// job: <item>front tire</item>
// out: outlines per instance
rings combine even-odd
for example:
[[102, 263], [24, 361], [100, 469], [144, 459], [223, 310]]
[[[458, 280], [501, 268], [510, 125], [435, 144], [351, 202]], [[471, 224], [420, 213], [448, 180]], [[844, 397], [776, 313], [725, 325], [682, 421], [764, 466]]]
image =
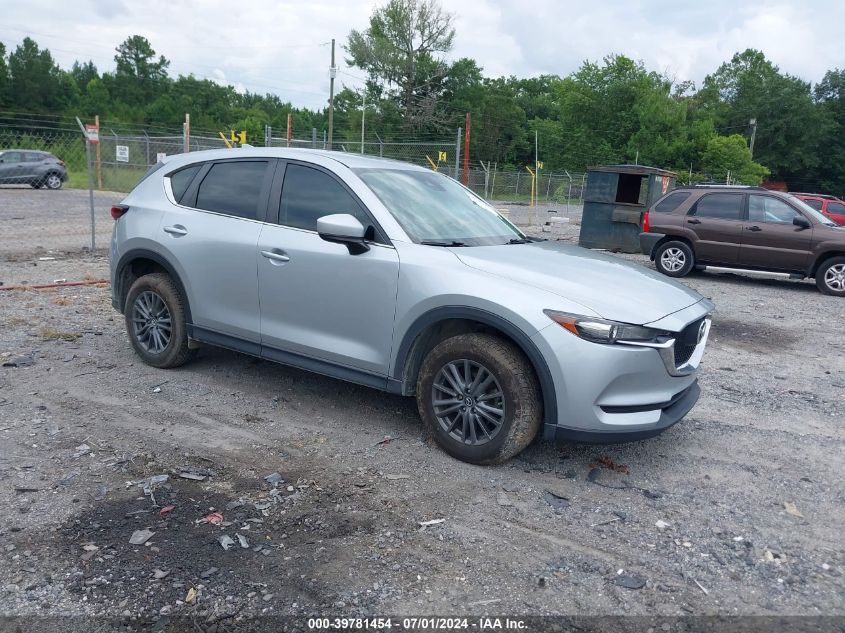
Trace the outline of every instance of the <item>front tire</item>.
[[61, 188], [63, 183], [61, 177], [56, 173], [50, 173], [45, 176], [44, 181], [45, 186], [49, 189], [53, 190], [57, 190]]
[[817, 271], [815, 276], [817, 287], [822, 293], [834, 296], [845, 296], [845, 257], [833, 257], [822, 264]]
[[152, 273], [138, 278], [129, 289], [124, 307], [124, 311], [127, 333], [135, 351], [145, 363], [158, 368], [174, 368], [184, 364], [193, 358], [195, 350], [189, 349], [185, 313], [184, 302], [178, 289], [172, 279], [164, 273]]
[[680, 241], [668, 241], [659, 246], [655, 255], [655, 265], [658, 271], [668, 276], [677, 278], [685, 276], [691, 272], [695, 264], [695, 258], [692, 249], [687, 243]]
[[486, 464], [502, 462], [519, 453], [530, 444], [539, 430], [542, 414], [540, 388], [532, 366], [520, 349], [507, 340], [488, 334], [464, 334], [447, 339], [433, 348], [423, 360], [416, 386], [417, 403], [421, 417], [430, 429], [439, 445], [450, 455], [467, 463]]

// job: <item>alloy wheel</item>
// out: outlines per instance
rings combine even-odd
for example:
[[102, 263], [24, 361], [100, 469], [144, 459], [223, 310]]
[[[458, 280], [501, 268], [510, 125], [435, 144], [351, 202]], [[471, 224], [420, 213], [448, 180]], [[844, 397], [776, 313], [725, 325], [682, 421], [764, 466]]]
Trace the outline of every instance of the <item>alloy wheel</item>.
[[443, 430], [454, 439], [464, 444], [479, 445], [489, 442], [499, 433], [506, 418], [506, 410], [504, 394], [498, 381], [491, 371], [479, 363], [466, 359], [460, 359], [448, 363], [440, 369], [432, 386], [431, 396], [434, 414]]
[[46, 182], [48, 188], [53, 189], [58, 189], [61, 185], [61, 180], [57, 174], [51, 174], [47, 177]]
[[156, 293], [152, 291], [143, 291], [135, 300], [132, 311], [132, 320], [134, 335], [140, 346], [149, 353], [158, 354], [164, 351], [170, 343], [172, 330], [171, 315], [165, 301]]
[[667, 248], [661, 255], [661, 264], [668, 272], [677, 272], [685, 266], [686, 262], [686, 255], [681, 249], [673, 247], [671, 248]]
[[827, 269], [824, 276], [824, 281], [827, 287], [836, 292], [840, 292], [845, 291], [845, 264], [835, 264]]

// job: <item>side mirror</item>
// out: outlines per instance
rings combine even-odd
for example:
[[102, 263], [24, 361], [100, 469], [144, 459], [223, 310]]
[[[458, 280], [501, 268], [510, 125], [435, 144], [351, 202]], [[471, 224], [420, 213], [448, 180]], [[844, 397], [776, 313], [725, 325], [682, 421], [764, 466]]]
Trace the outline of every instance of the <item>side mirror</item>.
[[322, 239], [329, 242], [338, 243], [346, 245], [350, 253], [354, 255], [362, 254], [370, 249], [365, 240], [366, 229], [357, 218], [349, 214], [333, 214], [317, 218], [317, 232]]
[[792, 223], [796, 226], [802, 229], [808, 229], [811, 225], [809, 221], [805, 218], [801, 216], [796, 216], [798, 217], [794, 217]]

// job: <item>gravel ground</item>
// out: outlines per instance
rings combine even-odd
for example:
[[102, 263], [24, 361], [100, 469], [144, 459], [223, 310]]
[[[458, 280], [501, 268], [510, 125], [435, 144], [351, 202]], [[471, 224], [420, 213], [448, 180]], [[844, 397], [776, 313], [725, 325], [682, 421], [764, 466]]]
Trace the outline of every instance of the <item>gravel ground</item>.
[[[811, 282], [705, 273], [684, 281], [715, 301], [718, 310], [701, 374], [702, 399], [686, 419], [657, 438], [622, 446], [552, 445], [539, 441], [504, 466], [475, 467], [450, 459], [435, 446], [419, 423], [414, 401], [213, 348], [204, 348], [195, 362], [175, 371], [146, 367], [132, 352], [106, 286], [0, 291], [0, 360], [31, 359], [0, 370], [0, 615], [23, 617], [39, 616], [102, 616], [131, 627], [172, 627], [176, 630], [246, 630], [271, 615], [640, 615], [653, 625], [662, 617], [721, 615], [845, 616], [845, 567], [842, 421], [845, 408], [845, 363], [841, 330], [845, 301], [819, 294]], [[5, 285], [107, 278], [107, 260], [84, 252], [39, 262], [37, 253], [0, 251], [0, 279]], [[145, 529], [155, 533], [143, 544], [131, 545], [132, 534]], [[55, 624], [63, 630], [87, 626], [80, 617]], [[275, 472], [284, 480], [273, 485], [264, 479]], [[235, 543], [226, 551], [219, 540], [226, 535]], [[624, 257], [650, 267], [644, 256]], [[576, 224], [563, 239], [577, 239]]]
[[[0, 254], [7, 258], [21, 258], [31, 254], [52, 255], [56, 252], [77, 252], [83, 249], [89, 249], [91, 244], [91, 216], [88, 190], [66, 189], [56, 190], [34, 189], [27, 185], [21, 186], [0, 185]], [[94, 195], [95, 217], [95, 248], [105, 250], [111, 237], [112, 223], [110, 208], [124, 197], [122, 193], [97, 191]]]

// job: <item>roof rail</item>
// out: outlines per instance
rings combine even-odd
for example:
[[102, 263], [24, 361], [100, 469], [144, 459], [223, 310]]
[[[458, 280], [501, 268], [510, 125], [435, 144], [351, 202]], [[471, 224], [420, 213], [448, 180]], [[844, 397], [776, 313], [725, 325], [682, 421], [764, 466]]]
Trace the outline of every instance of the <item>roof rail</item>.
[[835, 195], [817, 193], [803, 192], [796, 192], [790, 191], [789, 194], [794, 195], [803, 195], [812, 196], [825, 199], [836, 200], [838, 199]]
[[688, 188], [709, 188], [720, 189], [718, 188], [727, 189], [727, 188], [734, 189], [746, 189], [762, 191], [769, 191], [762, 187], [745, 185], [733, 184], [730, 185], [721, 183], [699, 183], [692, 185], [687, 185]]

